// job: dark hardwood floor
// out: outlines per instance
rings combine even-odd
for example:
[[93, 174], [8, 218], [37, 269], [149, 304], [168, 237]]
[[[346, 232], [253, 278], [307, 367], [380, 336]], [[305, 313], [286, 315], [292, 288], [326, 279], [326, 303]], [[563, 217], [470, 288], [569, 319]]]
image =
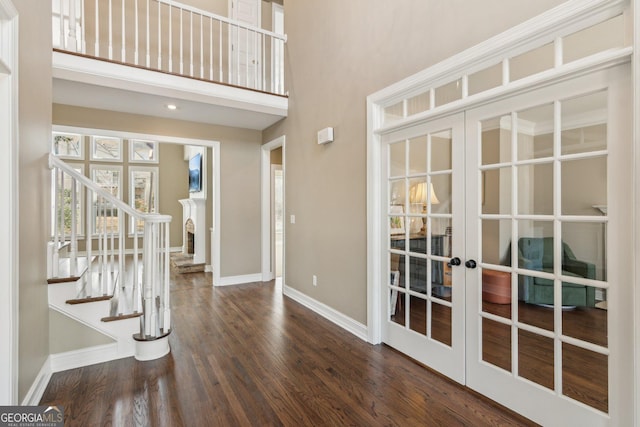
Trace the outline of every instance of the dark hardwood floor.
[[172, 276], [172, 313], [174, 328], [170, 336], [171, 354], [159, 360], [142, 363], [130, 358], [54, 374], [39, 404], [65, 406], [65, 426], [265, 426], [274, 425], [297, 426], [368, 426], [387, 425], [410, 426], [467, 426], [534, 425], [527, 420], [413, 362], [385, 345], [371, 346], [281, 294], [272, 283], [212, 288], [210, 273], [192, 273]]

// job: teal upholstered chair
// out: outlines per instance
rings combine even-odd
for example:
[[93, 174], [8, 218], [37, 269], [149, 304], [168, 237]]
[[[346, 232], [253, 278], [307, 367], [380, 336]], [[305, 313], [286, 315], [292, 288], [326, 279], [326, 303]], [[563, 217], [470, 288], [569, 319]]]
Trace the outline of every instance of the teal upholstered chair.
[[[518, 240], [518, 248], [519, 267], [529, 269], [553, 273], [553, 237], [534, 238], [526, 237]], [[519, 298], [527, 303], [552, 305], [554, 301], [554, 295], [553, 280], [519, 275]], [[584, 306], [591, 307], [595, 306], [595, 288], [568, 282], [562, 282], [562, 306]], [[595, 279], [595, 265], [588, 262], [577, 260], [574, 254], [567, 244], [562, 242], [562, 275]]]

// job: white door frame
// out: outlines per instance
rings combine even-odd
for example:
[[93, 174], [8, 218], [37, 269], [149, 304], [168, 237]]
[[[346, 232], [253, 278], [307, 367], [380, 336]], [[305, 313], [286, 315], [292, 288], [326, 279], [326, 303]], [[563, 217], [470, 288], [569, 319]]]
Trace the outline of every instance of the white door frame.
[[[270, 192], [271, 190], [270, 199], [271, 218], [270, 223], [273, 226], [276, 222], [276, 201], [275, 197], [276, 189], [275, 183], [276, 171], [283, 171], [283, 166], [280, 164], [271, 164], [270, 177], [271, 181]], [[277, 261], [276, 228], [272, 226], [271, 233], [271, 261], [273, 278], [277, 278]], [[282, 219], [284, 227], [284, 215]]]
[[5, 123], [0, 129], [0, 145], [7, 154], [0, 159], [0, 198], [2, 205], [8, 207], [0, 212], [0, 228], [6, 231], [9, 237], [0, 241], [0, 271], [2, 275], [0, 290], [0, 341], [7, 344], [0, 346], [0, 405], [18, 405], [18, 320], [18, 277], [19, 273], [18, 254], [18, 171], [18, 75], [17, 71], [18, 61], [18, 13], [10, 0], [0, 0], [0, 33], [3, 37], [0, 42], [0, 122]]
[[[283, 209], [286, 213], [286, 136], [281, 136], [261, 146], [261, 267], [262, 281], [271, 281], [275, 276], [275, 271], [272, 271], [272, 260], [271, 228], [272, 224], [271, 217], [271, 166], [270, 155], [272, 150], [282, 147], [283, 192]], [[283, 233], [282, 285], [284, 290], [286, 274], [286, 227], [284, 227]]]

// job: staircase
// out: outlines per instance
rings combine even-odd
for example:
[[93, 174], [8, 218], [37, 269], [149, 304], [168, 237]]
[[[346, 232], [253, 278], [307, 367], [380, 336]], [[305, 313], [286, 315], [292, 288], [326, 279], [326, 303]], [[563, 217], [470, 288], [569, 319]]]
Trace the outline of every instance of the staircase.
[[[153, 360], [169, 353], [168, 336], [171, 330], [169, 279], [169, 225], [172, 217], [165, 215], [140, 213], [74, 169], [51, 153], [48, 161], [54, 177], [53, 239], [48, 246], [48, 287], [49, 307], [113, 339], [117, 344], [117, 357], [135, 356], [139, 360]], [[80, 220], [84, 218], [84, 238], [79, 240]]]

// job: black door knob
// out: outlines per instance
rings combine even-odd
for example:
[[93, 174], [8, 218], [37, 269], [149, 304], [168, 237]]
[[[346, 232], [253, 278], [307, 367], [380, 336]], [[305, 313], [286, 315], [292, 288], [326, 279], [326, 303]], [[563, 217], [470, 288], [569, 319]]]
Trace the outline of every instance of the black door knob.
[[465, 266], [472, 269], [476, 268], [476, 264], [477, 265], [475, 260], [471, 259], [472, 260], [468, 260], [465, 262]]
[[456, 257], [453, 257], [448, 263], [448, 264], [449, 267], [454, 266], [458, 266], [462, 263], [461, 262], [460, 258]]

